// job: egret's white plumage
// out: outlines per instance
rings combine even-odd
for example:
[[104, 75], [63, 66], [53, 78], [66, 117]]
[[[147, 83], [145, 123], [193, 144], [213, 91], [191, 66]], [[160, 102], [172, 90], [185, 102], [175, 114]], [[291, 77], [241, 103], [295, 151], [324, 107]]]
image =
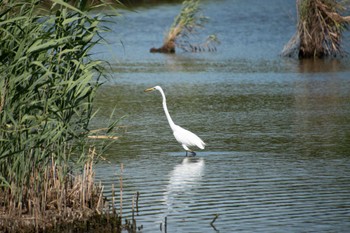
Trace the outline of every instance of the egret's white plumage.
[[175, 138], [182, 146], [186, 151], [186, 156], [188, 151], [194, 154], [196, 153], [189, 148], [190, 147], [197, 146], [198, 148], [203, 149], [204, 149], [206, 144], [196, 135], [193, 133], [175, 124], [172, 119], [168, 111], [166, 102], [166, 98], [164, 92], [160, 86], [154, 86], [156, 87], [149, 88], [144, 91], [147, 92], [157, 90], [161, 93], [163, 99], [163, 103], [162, 101], [164, 111], [170, 126], [173, 132], [173, 134]]

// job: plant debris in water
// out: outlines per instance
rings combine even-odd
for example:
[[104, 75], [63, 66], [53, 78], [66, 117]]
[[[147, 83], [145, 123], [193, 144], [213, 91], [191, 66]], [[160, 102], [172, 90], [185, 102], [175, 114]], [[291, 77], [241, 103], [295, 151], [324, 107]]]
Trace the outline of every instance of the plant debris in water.
[[204, 28], [205, 24], [209, 21], [209, 18], [204, 16], [199, 5], [200, 1], [198, 0], [185, 0], [183, 4], [181, 11], [176, 17], [171, 27], [164, 40], [162, 47], [158, 48], [151, 48], [149, 52], [175, 53], [175, 48], [177, 47], [187, 52], [216, 51], [216, 44], [219, 44], [219, 41], [216, 35], [213, 34], [208, 36], [204, 42], [193, 42], [194, 37], [198, 35], [200, 30]]
[[335, 57], [344, 54], [341, 47], [342, 34], [344, 30], [348, 29], [350, 21], [350, 16], [341, 16], [340, 13], [345, 11], [345, 6], [335, 0], [297, 0], [297, 11], [298, 15], [297, 32], [291, 39], [284, 48], [282, 52], [283, 57], [284, 56], [304, 58], [317, 57], [319, 58], [332, 56]]

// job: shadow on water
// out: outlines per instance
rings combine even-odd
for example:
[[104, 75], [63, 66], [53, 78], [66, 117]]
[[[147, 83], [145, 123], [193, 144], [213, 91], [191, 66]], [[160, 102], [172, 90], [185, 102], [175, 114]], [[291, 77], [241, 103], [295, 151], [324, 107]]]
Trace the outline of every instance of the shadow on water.
[[327, 73], [345, 71], [349, 69], [347, 64], [347, 60], [343, 61], [336, 59], [328, 59], [330, 60], [324, 59], [304, 59], [299, 61], [298, 70], [301, 73]]
[[123, 0], [119, 2], [121, 2], [126, 6], [129, 8], [134, 10], [135, 8], [137, 9], [138, 7], [147, 8], [158, 6], [164, 4], [180, 4], [183, 2], [180, 0]]

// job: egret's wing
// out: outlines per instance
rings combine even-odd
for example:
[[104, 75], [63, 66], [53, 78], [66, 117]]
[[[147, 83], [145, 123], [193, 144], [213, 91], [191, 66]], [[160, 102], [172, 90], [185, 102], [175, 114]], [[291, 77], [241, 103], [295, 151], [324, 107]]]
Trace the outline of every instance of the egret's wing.
[[179, 143], [190, 147], [192, 146], [196, 146], [200, 148], [200, 149], [204, 149], [205, 145], [205, 144], [198, 136], [191, 132], [179, 126], [177, 126], [177, 127], [174, 131], [174, 136]]

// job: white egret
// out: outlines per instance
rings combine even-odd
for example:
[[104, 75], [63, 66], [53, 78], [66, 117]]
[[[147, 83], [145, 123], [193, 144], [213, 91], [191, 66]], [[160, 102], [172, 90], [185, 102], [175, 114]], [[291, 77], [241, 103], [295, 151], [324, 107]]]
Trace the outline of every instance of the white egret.
[[161, 93], [163, 99], [163, 103], [162, 101], [164, 111], [170, 126], [173, 132], [173, 134], [175, 138], [182, 146], [186, 151], [186, 157], [188, 152], [189, 152], [194, 155], [196, 155], [196, 153], [188, 147], [196, 146], [201, 149], [204, 149], [206, 144], [196, 135], [193, 133], [175, 124], [172, 119], [168, 111], [167, 107], [165, 94], [160, 86], [154, 86], [156, 87], [149, 88], [145, 90], [144, 91], [144, 92], [148, 92], [152, 91], [157, 90]]

